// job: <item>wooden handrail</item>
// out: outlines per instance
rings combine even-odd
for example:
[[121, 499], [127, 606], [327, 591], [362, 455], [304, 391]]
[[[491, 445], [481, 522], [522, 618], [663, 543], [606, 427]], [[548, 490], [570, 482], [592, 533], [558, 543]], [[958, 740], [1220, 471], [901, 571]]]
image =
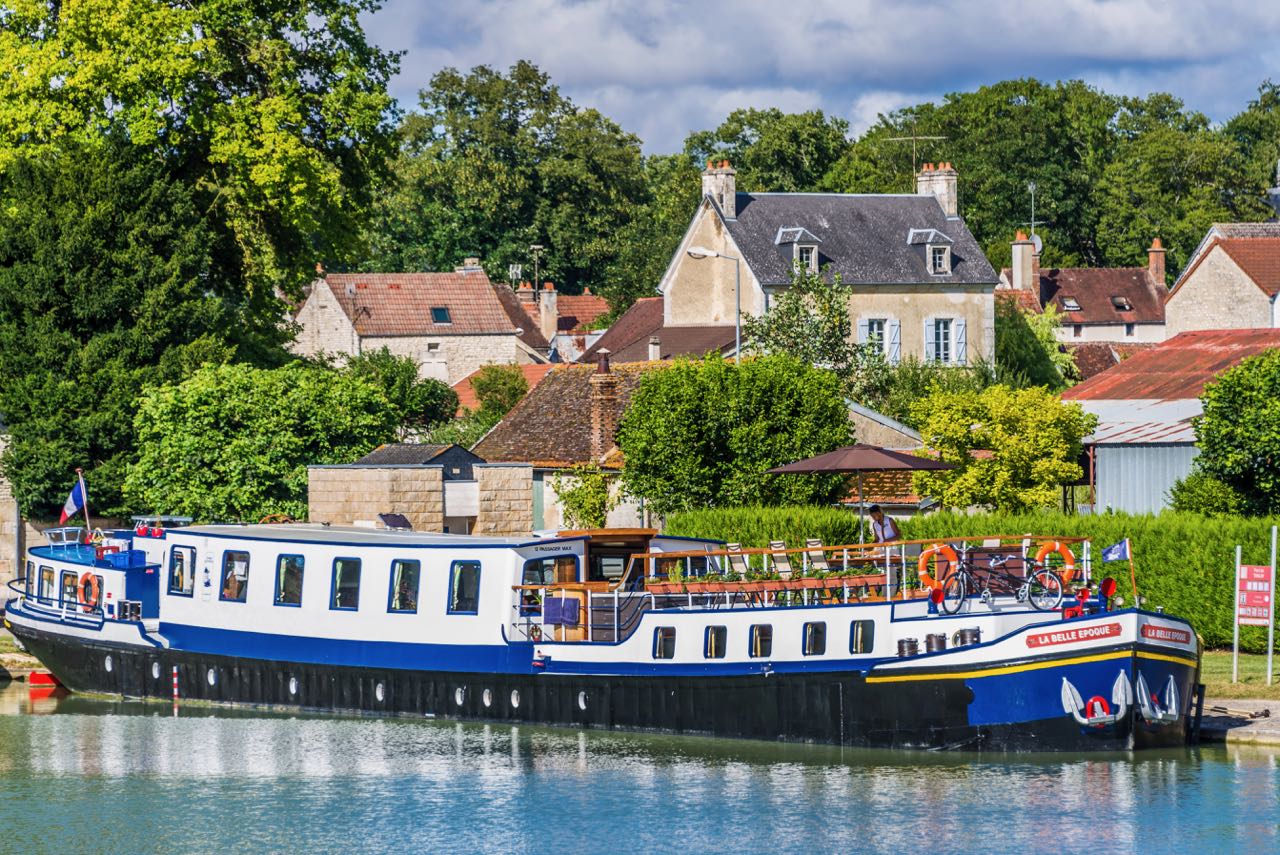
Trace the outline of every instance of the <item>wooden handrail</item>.
[[634, 553], [631, 560], [655, 558], [675, 558], [698, 557], [800, 554], [818, 551], [827, 552], [844, 551], [877, 552], [881, 558], [886, 547], [989, 540], [1047, 542], [1080, 543], [1090, 539], [1083, 537], [1060, 537], [1024, 534], [1020, 535], [993, 535], [907, 540], [897, 540], [875, 543], [804, 547], [780, 549], [765, 547], [747, 548], [739, 550], [696, 550], [644, 553]]

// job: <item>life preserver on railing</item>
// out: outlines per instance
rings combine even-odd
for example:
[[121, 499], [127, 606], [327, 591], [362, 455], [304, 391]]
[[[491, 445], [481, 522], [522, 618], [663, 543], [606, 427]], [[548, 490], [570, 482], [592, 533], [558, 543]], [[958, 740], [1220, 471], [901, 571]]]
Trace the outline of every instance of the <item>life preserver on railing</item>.
[[101, 601], [101, 592], [98, 577], [90, 572], [84, 572], [80, 578], [78, 588], [78, 596], [84, 612], [88, 613], [94, 611], [99, 605]]
[[1036, 563], [1043, 565], [1046, 557], [1055, 553], [1061, 556], [1064, 563], [1058, 574], [1062, 579], [1064, 585], [1070, 583], [1074, 575], [1075, 569], [1075, 558], [1068, 546], [1057, 541], [1052, 541], [1042, 545], [1038, 551], [1035, 558]]
[[537, 642], [542, 639], [542, 632], [540, 626], [536, 625], [531, 625], [529, 635], [532, 641]]
[[939, 589], [941, 585], [940, 581], [930, 574], [930, 562], [936, 556], [940, 556], [953, 566], [958, 564], [958, 556], [956, 552], [949, 544], [935, 544], [922, 552], [918, 562], [918, 578], [925, 587], [932, 589]]

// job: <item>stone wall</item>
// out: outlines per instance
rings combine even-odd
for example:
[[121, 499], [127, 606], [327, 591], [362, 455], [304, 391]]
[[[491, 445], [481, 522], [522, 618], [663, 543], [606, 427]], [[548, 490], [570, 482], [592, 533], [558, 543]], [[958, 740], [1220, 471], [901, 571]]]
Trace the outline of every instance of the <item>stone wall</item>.
[[533, 530], [533, 468], [527, 464], [484, 464], [473, 467], [479, 491], [479, 512], [472, 533], [476, 535], [527, 535]]
[[[734, 324], [736, 315], [735, 288], [735, 261], [716, 257], [697, 259], [690, 257], [685, 250], [691, 246], [702, 246], [741, 259], [741, 254], [724, 224], [705, 201], [698, 211], [698, 220], [686, 242], [677, 251], [673, 268], [663, 282], [665, 325], [699, 325]], [[762, 315], [765, 308], [764, 292], [755, 279], [748, 265], [741, 263], [741, 308], [743, 317]]]
[[968, 365], [981, 358], [990, 361], [994, 358], [994, 286], [942, 284], [938, 285], [898, 285], [850, 286], [850, 311], [852, 328], [856, 330], [861, 319], [897, 320], [900, 332], [900, 359], [905, 360], [911, 357], [921, 361], [926, 360], [924, 323], [931, 318], [963, 318], [965, 322]]
[[353, 355], [359, 352], [359, 344], [354, 327], [326, 282], [322, 279], [315, 282], [311, 293], [296, 317], [296, 322], [299, 327], [295, 341], [290, 346], [293, 352], [306, 356], [314, 356], [322, 353], [346, 355]]
[[[1167, 337], [1165, 324], [1150, 323], [1133, 325], [1133, 335], [1125, 335], [1125, 323], [1107, 324], [1077, 324], [1065, 323], [1054, 332], [1057, 340], [1065, 344], [1077, 344], [1095, 342], [1103, 342], [1119, 344], [1146, 343], [1159, 343], [1164, 341]], [[1078, 327], [1079, 335], [1075, 334]]]
[[444, 528], [443, 466], [435, 465], [388, 467], [354, 466], [317, 466], [308, 468], [308, 517], [311, 522], [328, 522], [335, 525], [350, 525], [360, 521], [377, 520], [378, 513], [400, 513], [406, 517], [415, 531], [442, 532]]
[[1168, 298], [1166, 304], [1166, 333], [1168, 337], [1194, 330], [1259, 328], [1272, 326], [1272, 308], [1270, 299], [1236, 264], [1220, 246], [1214, 246], [1191, 273]]
[[[3, 586], [16, 577], [20, 565], [22, 542], [20, 535], [20, 519], [17, 503], [14, 499], [9, 481], [0, 477], [0, 600], [7, 598], [7, 590]], [[0, 454], [5, 450], [7, 439], [0, 435]]]
[[419, 365], [422, 376], [441, 380], [452, 385], [487, 364], [511, 364], [532, 362], [526, 350], [519, 347], [517, 337], [513, 334], [489, 335], [419, 336], [365, 338], [361, 345], [367, 352], [385, 347], [393, 354], [410, 357]]

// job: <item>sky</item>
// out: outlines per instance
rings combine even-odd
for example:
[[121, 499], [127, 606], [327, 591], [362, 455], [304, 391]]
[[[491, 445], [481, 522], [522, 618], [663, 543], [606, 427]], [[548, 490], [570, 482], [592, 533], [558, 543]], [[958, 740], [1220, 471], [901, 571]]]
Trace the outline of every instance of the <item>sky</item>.
[[533, 61], [579, 106], [594, 107], [641, 137], [646, 153], [678, 152], [688, 131], [715, 128], [733, 109], [775, 107], [793, 113], [817, 108], [848, 120], [856, 134], [875, 122], [877, 114], [1009, 78], [1080, 79], [1111, 93], [1139, 95], [1167, 90], [1216, 121], [1224, 121], [1245, 107], [1264, 78], [1280, 79], [1280, 2], [1276, 0], [1171, 0], [969, 0], [843, 0], [705, 0], [701, 2], [593, 0], [390, 0], [364, 21], [371, 39], [382, 48], [406, 52], [391, 91], [406, 109], [417, 105], [417, 93], [441, 67], [468, 69], [482, 64], [505, 70], [521, 58]]

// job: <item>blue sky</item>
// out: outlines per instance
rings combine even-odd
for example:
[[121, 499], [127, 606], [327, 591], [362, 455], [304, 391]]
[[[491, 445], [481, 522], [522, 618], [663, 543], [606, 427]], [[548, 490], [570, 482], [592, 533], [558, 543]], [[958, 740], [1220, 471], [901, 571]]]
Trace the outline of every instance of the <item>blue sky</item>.
[[406, 108], [416, 105], [416, 94], [440, 68], [488, 65], [504, 69], [523, 57], [537, 63], [577, 104], [596, 107], [642, 138], [647, 152], [676, 151], [689, 130], [715, 127], [732, 109], [751, 106], [797, 111], [817, 108], [848, 119], [856, 132], [871, 124], [880, 112], [1003, 79], [1032, 76], [1047, 80], [1079, 78], [1108, 91], [1129, 95], [1168, 90], [1216, 120], [1223, 121], [1244, 107], [1264, 78], [1280, 79], [1280, 1], [1158, 2], [1151, 0], [1038, 0], [975, 2], [894, 0], [697, 2], [592, 0], [389, 0], [381, 10], [364, 20], [372, 39], [383, 48], [407, 51], [391, 91]]

